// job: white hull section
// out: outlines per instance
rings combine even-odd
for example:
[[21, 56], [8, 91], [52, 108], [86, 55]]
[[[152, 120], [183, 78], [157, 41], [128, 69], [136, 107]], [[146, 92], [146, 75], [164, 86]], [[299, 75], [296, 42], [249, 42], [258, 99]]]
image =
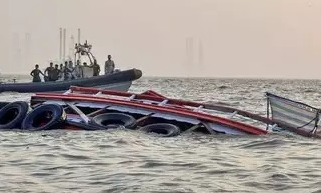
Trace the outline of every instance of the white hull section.
[[[110, 90], [119, 91], [127, 92], [131, 86], [132, 84], [132, 82], [130, 81], [126, 82], [125, 82], [110, 84], [102, 85], [98, 86], [94, 86], [94, 88], [98, 88], [106, 90]], [[65, 90], [61, 91], [57, 91], [54, 93], [62, 93], [67, 91], [68, 90]]]

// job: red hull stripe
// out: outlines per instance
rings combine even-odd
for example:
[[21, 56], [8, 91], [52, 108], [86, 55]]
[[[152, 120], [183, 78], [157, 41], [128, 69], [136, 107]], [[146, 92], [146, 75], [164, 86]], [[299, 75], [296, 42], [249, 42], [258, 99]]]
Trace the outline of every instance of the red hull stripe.
[[151, 90], [148, 90], [140, 94], [145, 95], [153, 96], [165, 99], [168, 98], [156, 92]]
[[259, 128], [239, 122], [224, 118], [197, 112], [192, 111], [188, 109], [176, 109], [178, 108], [159, 106], [150, 104], [146, 104], [134, 101], [127, 101], [115, 99], [110, 99], [98, 97], [94, 97], [74, 94], [65, 95], [61, 94], [56, 94], [50, 93], [52, 94], [39, 94], [31, 97], [31, 101], [36, 99], [69, 100], [73, 101], [77, 100], [77, 101], [100, 102], [133, 107], [137, 107], [164, 112], [168, 113], [172, 113], [195, 118], [206, 121], [213, 122], [219, 124], [242, 131], [247, 133], [256, 135], [267, 134], [268, 132]]

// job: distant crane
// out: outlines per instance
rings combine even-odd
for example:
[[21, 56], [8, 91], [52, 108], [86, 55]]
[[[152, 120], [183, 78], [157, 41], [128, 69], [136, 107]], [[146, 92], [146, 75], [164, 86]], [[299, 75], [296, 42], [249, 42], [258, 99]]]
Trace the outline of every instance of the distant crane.
[[[194, 39], [193, 37], [189, 37], [187, 38], [186, 39], [186, 61], [187, 65], [194, 65]], [[199, 39], [198, 42], [198, 65], [202, 65], [203, 63], [203, 44], [201, 39]]]
[[25, 43], [24, 41], [25, 48], [23, 54], [24, 52], [24, 63], [28, 65], [30, 64], [30, 59], [31, 47], [30, 43], [31, 45], [31, 37], [30, 33], [25, 33]]

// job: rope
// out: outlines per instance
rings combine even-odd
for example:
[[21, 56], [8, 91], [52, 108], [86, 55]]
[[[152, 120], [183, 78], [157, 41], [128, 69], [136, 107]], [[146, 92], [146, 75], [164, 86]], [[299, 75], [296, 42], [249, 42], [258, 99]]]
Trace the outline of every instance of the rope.
[[295, 128], [299, 129], [304, 127], [308, 125], [314, 121], [315, 120], [317, 119], [315, 118], [312, 119], [312, 120], [305, 124], [301, 126]]
[[[270, 102], [268, 96], [267, 98], [267, 117], [269, 120], [269, 114]], [[266, 132], [268, 130], [269, 126], [268, 122], [266, 126]]]
[[316, 117], [312, 119], [312, 120], [305, 124], [299, 127], [296, 128], [299, 129], [304, 127], [308, 125], [314, 121], [315, 119], [315, 123], [314, 128], [308, 133], [315, 133], [318, 126], [319, 119], [320, 109], [319, 109], [316, 114]]
[[320, 111], [321, 111], [319, 108], [316, 114], [315, 121], [315, 123], [314, 128], [308, 133], [312, 133], [315, 134], [317, 130], [319, 121]]

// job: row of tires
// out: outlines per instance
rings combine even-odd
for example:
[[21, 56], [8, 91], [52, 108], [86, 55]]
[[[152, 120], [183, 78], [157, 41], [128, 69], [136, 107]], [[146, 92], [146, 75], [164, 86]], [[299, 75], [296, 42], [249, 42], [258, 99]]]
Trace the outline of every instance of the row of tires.
[[0, 110], [0, 129], [4, 130], [5, 129], [9, 130], [12, 129], [17, 129], [37, 131], [38, 130], [46, 130], [54, 128], [62, 125], [66, 120], [66, 114], [62, 106], [51, 104], [41, 105], [29, 112], [29, 106], [27, 102], [19, 101], [15, 102], [6, 104], [4, 103], [1, 104], [2, 108]]
[[129, 129], [142, 131], [148, 133], [156, 133], [162, 136], [167, 137], [175, 136], [180, 134], [180, 129], [175, 125], [167, 123], [160, 123], [150, 124], [142, 127], [138, 127], [137, 120], [133, 116], [122, 113], [106, 113], [100, 114], [90, 119], [89, 123], [80, 122], [76, 122], [68, 120], [65, 112], [62, 106], [55, 104], [43, 104], [30, 111], [28, 103], [20, 101], [10, 103], [0, 103], [0, 129], [4, 130], [17, 129], [33, 131], [49, 130], [62, 128], [66, 125], [70, 125], [85, 130], [103, 130], [122, 127]]

